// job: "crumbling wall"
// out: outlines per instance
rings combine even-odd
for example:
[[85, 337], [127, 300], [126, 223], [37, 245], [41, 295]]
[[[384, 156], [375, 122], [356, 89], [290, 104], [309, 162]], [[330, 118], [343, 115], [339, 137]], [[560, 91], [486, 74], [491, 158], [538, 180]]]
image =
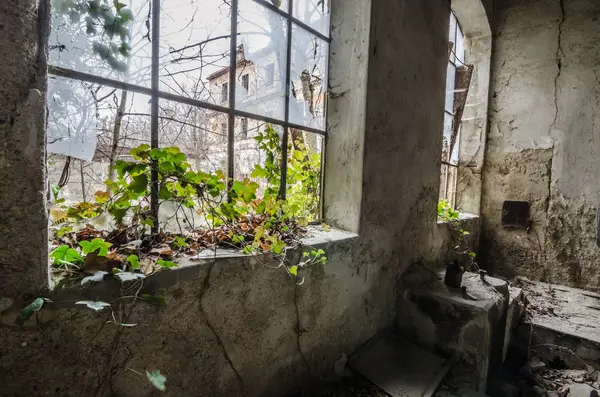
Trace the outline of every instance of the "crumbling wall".
[[[12, 168], [0, 167], [4, 180], [14, 184], [17, 194], [1, 189], [3, 240], [0, 250], [0, 296], [14, 297], [14, 305], [0, 315], [0, 396], [72, 396], [93, 395], [106, 383], [107, 395], [144, 396], [155, 393], [145, 379], [132, 371], [159, 369], [168, 376], [166, 395], [247, 396], [281, 396], [317, 383], [306, 380], [331, 373], [334, 362], [343, 352], [349, 354], [384, 327], [394, 322], [397, 277], [412, 263], [427, 254], [436, 224], [447, 48], [449, 0], [395, 1], [373, 0], [371, 12], [344, 13], [349, 17], [370, 19], [369, 53], [349, 53], [369, 60], [368, 83], [343, 86], [349, 90], [366, 89], [367, 103], [364, 139], [345, 140], [347, 154], [364, 154], [343, 157], [343, 149], [336, 160], [342, 168], [345, 162], [363, 162], [362, 172], [349, 172], [348, 179], [360, 174], [362, 189], [354, 185], [344, 191], [361, 195], [349, 225], [359, 224], [359, 235], [345, 244], [326, 247], [329, 264], [306, 269], [302, 286], [296, 286], [286, 272], [265, 268], [239, 258], [162, 273], [157, 292], [166, 295], [167, 307], [137, 306], [128, 321], [139, 325], [121, 329], [105, 323], [109, 314], [73, 309], [73, 302], [82, 299], [108, 299], [95, 290], [85, 290], [78, 295], [54, 297], [32, 327], [13, 327], [12, 320], [27, 301], [18, 301], [24, 290], [46, 295], [43, 290], [47, 260], [43, 126], [44, 102], [38, 100], [29, 118], [18, 119], [36, 67], [43, 73], [35, 76], [43, 80], [44, 61], [38, 60], [37, 0], [27, 0], [0, 5], [0, 17], [10, 45], [0, 44], [6, 55], [0, 61], [2, 82], [10, 81], [0, 96], [3, 141], [0, 161]], [[354, 109], [360, 111], [360, 93], [338, 91], [338, 111], [343, 108], [344, 96], [352, 98]], [[359, 23], [350, 40], [366, 40], [365, 23]], [[362, 0], [336, 2], [338, 7], [365, 5]], [[25, 121], [37, 122], [29, 129], [15, 129], [18, 125], [30, 127]], [[330, 133], [344, 134], [335, 123]], [[346, 62], [355, 66], [359, 61], [353, 56]], [[114, 343], [117, 331], [122, 333], [118, 345]], [[327, 171], [333, 174], [337, 171], [328, 165]]]
[[48, 27], [46, 3], [30, 0], [14, 2], [10, 1], [0, 3], [0, 53], [3, 59], [0, 69], [0, 179], [0, 225], [2, 236], [0, 240], [0, 296], [17, 296], [26, 295], [45, 287], [48, 273], [47, 260], [47, 218], [45, 192], [45, 89], [46, 85], [44, 33]]
[[[441, 160], [444, 95], [446, 68], [450, 1], [426, 0], [415, 2], [407, 0], [399, 1], [374, 0], [372, 6], [371, 39], [368, 82], [367, 122], [365, 132], [364, 176], [361, 224], [360, 234], [364, 241], [360, 246], [360, 257], [377, 258], [387, 267], [404, 269], [414, 261], [427, 254], [437, 226], [437, 206]], [[396, 273], [392, 273], [389, 278], [395, 282]]]
[[[596, 290], [600, 289], [600, 250], [595, 243], [596, 235], [595, 216], [600, 197], [600, 146], [595, 143], [600, 137], [599, 123], [600, 89], [598, 56], [600, 52], [600, 3], [590, 0], [538, 0], [526, 2], [511, 0], [496, 4], [491, 90], [490, 119], [484, 170], [482, 246], [485, 264], [497, 274], [508, 276], [521, 275], [554, 283], [561, 283]], [[531, 203], [531, 227], [529, 231], [503, 229], [501, 225], [501, 208], [504, 200], [523, 200]]]

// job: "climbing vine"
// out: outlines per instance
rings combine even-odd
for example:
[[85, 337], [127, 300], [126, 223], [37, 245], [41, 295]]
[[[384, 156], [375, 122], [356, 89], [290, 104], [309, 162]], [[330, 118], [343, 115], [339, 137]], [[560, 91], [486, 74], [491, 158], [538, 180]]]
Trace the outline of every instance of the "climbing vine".
[[[308, 223], [318, 219], [321, 158], [299, 139], [290, 143], [286, 181], [287, 191], [286, 201], [279, 198], [281, 149], [281, 138], [270, 124], [254, 137], [266, 158], [263, 165], [255, 164], [251, 179], [228, 180], [222, 171], [210, 172], [193, 170], [185, 155], [178, 147], [152, 148], [148, 145], [141, 145], [130, 150], [131, 161], [120, 160], [115, 163], [116, 179], [105, 181], [105, 189], [96, 192], [93, 201], [75, 203], [69, 206], [60, 197], [60, 190], [52, 189], [57, 203], [51, 211], [56, 247], [49, 255], [58, 274], [70, 279], [74, 275], [96, 271], [114, 271], [151, 273], [157, 269], [176, 267], [176, 257], [196, 254], [203, 249], [219, 247], [236, 248], [249, 255], [270, 254], [278, 259], [282, 267], [295, 277], [299, 268], [314, 263], [327, 263], [323, 250], [304, 249], [301, 240], [306, 235]], [[159, 206], [169, 203], [175, 210], [171, 216], [179, 228], [179, 232], [170, 232], [160, 225], [160, 232], [154, 234], [150, 231], [159, 222], [150, 211], [151, 175], [154, 163], [157, 171]], [[93, 225], [95, 219], [108, 216], [114, 228], [110, 231], [100, 230]], [[291, 263], [286, 252], [299, 248], [305, 251], [301, 263]], [[201, 225], [195, 225], [191, 215], [197, 215], [203, 220]], [[266, 181], [263, 193], [257, 180]]]

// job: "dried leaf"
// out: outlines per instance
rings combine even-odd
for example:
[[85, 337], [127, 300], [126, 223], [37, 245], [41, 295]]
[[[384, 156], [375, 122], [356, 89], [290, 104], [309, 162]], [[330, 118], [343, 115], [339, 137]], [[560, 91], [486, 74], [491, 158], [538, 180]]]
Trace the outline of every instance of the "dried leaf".
[[97, 271], [93, 276], [89, 276], [82, 279], [81, 281], [81, 285], [84, 285], [90, 281], [99, 282], [103, 281], [105, 275], [109, 274], [108, 273], [104, 271]]
[[100, 311], [102, 310], [106, 307], [110, 307], [110, 304], [106, 302], [100, 301], [79, 301], [75, 303], [85, 305], [89, 308], [96, 311]]

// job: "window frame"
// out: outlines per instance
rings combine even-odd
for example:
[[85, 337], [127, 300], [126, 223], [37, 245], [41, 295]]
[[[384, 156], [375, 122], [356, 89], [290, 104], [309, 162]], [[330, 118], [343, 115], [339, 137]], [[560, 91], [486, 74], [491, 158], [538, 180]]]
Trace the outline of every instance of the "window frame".
[[[161, 3], [169, 0], [152, 0], [151, 5], [150, 36], [151, 44], [151, 88], [49, 64], [48, 73], [55, 76], [77, 80], [150, 96], [150, 113], [151, 117], [150, 140], [151, 148], [159, 148], [159, 100], [167, 100], [222, 113], [228, 116], [227, 129], [227, 176], [230, 183], [234, 178], [234, 150], [236, 118], [247, 118], [284, 127], [281, 145], [282, 152], [279, 197], [285, 200], [288, 159], [288, 145], [290, 130], [295, 129], [305, 132], [322, 135], [327, 142], [327, 106], [328, 90], [325, 91], [323, 108], [325, 113], [323, 129], [305, 126], [289, 122], [290, 114], [292, 39], [293, 28], [300, 28], [331, 45], [331, 20], [328, 27], [328, 36], [322, 33], [294, 16], [294, 0], [288, 0], [288, 8], [285, 12], [266, 0], [250, 0], [286, 19], [287, 29], [285, 91], [285, 115], [283, 120], [236, 109], [236, 72], [238, 60], [238, 41], [238, 26], [239, 0], [230, 0], [231, 22], [230, 39], [228, 81], [227, 106], [220, 105], [160, 90], [160, 41]], [[154, 168], [151, 175], [151, 211], [156, 221], [152, 231], [157, 233], [159, 223], [158, 171]], [[328, 53], [326, 61], [326, 69], [328, 73], [330, 57]], [[321, 180], [323, 180], [324, 167], [321, 163]]]
[[[458, 178], [458, 166], [460, 155], [460, 149], [456, 161], [452, 161], [452, 151], [448, 149], [447, 158], [442, 157], [441, 164], [441, 169], [442, 175], [445, 175], [445, 180], [440, 185], [440, 199], [446, 199], [453, 207], [456, 201], [456, 194]], [[449, 46], [449, 50], [448, 67], [453, 69], [454, 73], [454, 78], [452, 82], [452, 103], [454, 103], [454, 97], [456, 89], [456, 77], [458, 72], [459, 62], [464, 65], [464, 62], [459, 60], [456, 51], [458, 38], [460, 33], [461, 40], [464, 42], [464, 35], [458, 19], [451, 10], [450, 15], [450, 27], [454, 27], [452, 37], [449, 30], [449, 41], [452, 43], [452, 47]], [[446, 117], [449, 117], [451, 121], [451, 129], [454, 127], [455, 112], [448, 110], [448, 103], [447, 99], [449, 94], [448, 85], [445, 86], [444, 113], [444, 126], [442, 132], [442, 141], [444, 138], [444, 134], [446, 126]], [[459, 125], [455, 145], [459, 145], [461, 133]], [[452, 171], [455, 176], [450, 182], [450, 175]], [[448, 71], [446, 74], [446, 81], [448, 81]]]

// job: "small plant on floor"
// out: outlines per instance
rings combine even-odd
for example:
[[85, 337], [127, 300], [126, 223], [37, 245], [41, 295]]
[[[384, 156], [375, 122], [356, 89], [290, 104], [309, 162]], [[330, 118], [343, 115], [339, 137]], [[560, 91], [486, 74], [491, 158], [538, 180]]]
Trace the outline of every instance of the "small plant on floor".
[[466, 271], [479, 270], [479, 269], [475, 260], [476, 256], [475, 252], [473, 252], [469, 238], [470, 233], [462, 228], [460, 220], [460, 213], [449, 204], [447, 200], [440, 200], [438, 203], [438, 221], [447, 222], [450, 227], [451, 235], [451, 242], [454, 253], [460, 257], [466, 257], [467, 262]]

